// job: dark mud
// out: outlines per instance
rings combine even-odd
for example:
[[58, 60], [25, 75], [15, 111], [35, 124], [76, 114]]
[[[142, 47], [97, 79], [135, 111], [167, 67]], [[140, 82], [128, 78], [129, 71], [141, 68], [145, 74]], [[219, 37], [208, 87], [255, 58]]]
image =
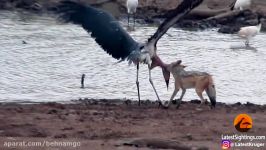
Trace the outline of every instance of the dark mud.
[[212, 149], [210, 150], [220, 149], [221, 134], [233, 134], [238, 133], [233, 125], [234, 118], [239, 114], [246, 113], [250, 115], [253, 119], [254, 127], [246, 134], [251, 135], [266, 135], [266, 128], [265, 124], [266, 116], [266, 106], [262, 106], [249, 103], [245, 104], [238, 103], [230, 105], [218, 103], [216, 109], [210, 109], [208, 105], [199, 108], [199, 101], [183, 102], [178, 110], [174, 106], [166, 110], [158, 107], [158, 103], [151, 101], [143, 101], [140, 107], [137, 102], [128, 100], [106, 100], [83, 99], [68, 104], [56, 103], [27, 104], [7, 103], [1, 103], [0, 108], [0, 149], [4, 149], [3, 145], [4, 141], [10, 140], [10, 136], [18, 141], [23, 140], [50, 140], [54, 141], [77, 140], [81, 142], [81, 146], [78, 149], [84, 150], [90, 148], [95, 150], [102, 149], [114, 150], [119, 148], [122, 149], [134, 149], [138, 147], [141, 149], [182, 149]]

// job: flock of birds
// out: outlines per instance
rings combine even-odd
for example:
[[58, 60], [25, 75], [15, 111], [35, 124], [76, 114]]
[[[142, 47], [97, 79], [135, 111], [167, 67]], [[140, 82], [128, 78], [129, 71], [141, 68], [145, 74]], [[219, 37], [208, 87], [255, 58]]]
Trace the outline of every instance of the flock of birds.
[[[202, 0], [183, 0], [172, 12], [163, 22], [157, 29], [157, 31], [149, 38], [144, 43], [135, 41], [128, 33], [111, 14], [100, 9], [95, 8], [78, 2], [74, 2], [69, 0], [65, 0], [60, 3], [57, 8], [56, 12], [59, 16], [59, 19], [64, 21], [64, 22], [76, 24], [82, 26], [95, 40], [101, 47], [105, 51], [112, 56], [112, 57], [121, 61], [127, 60], [130, 64], [133, 63], [136, 65], [136, 82], [138, 94], [139, 106], [140, 104], [140, 99], [139, 80], [138, 82], [139, 74], [139, 65], [142, 63], [147, 64], [149, 73], [149, 80], [152, 87], [157, 97], [160, 105], [161, 101], [152, 80], [151, 71], [154, 68], [158, 66], [162, 69], [163, 76], [168, 87], [170, 76], [170, 72], [166, 68], [166, 63], [163, 62], [157, 54], [157, 43], [160, 39], [175, 23], [181, 19], [193, 9], [199, 5], [204, 1]], [[246, 45], [248, 45], [250, 38], [256, 35], [260, 30], [261, 24], [257, 26], [242, 27], [239, 32], [239, 36], [246, 39]], [[133, 15], [134, 23], [135, 27], [135, 15], [137, 8], [138, 4], [138, 0], [127, 0], [128, 18], [128, 26], [130, 19], [130, 15]], [[237, 0], [234, 5], [234, 9], [242, 9], [248, 5], [250, 5], [250, 0]]]

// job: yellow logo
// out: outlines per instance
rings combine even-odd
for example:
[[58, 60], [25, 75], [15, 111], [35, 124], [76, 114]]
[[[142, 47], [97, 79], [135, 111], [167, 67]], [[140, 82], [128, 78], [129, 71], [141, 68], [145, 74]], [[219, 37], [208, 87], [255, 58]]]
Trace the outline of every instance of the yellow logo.
[[234, 123], [234, 125], [236, 129], [240, 132], [246, 132], [252, 128], [252, 119], [249, 115], [245, 114], [240, 114], [235, 118]]

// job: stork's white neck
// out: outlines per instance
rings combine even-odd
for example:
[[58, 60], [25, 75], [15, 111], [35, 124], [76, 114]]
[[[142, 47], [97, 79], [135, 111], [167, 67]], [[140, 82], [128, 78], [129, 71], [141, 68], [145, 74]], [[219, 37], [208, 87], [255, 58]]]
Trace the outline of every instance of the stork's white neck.
[[147, 43], [145, 47], [145, 49], [150, 55], [152, 58], [156, 53], [156, 46], [155, 48], [153, 43]]

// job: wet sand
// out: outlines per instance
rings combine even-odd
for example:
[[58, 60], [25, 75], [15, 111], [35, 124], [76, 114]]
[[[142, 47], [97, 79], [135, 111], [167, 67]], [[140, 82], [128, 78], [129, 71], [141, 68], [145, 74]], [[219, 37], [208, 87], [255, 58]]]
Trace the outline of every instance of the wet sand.
[[[219, 103], [216, 108], [211, 110], [207, 105], [199, 108], [197, 103], [187, 102], [183, 103], [178, 110], [173, 106], [169, 109], [158, 108], [158, 104], [154, 102], [148, 101], [143, 102], [139, 108], [137, 102], [114, 100], [81, 100], [68, 104], [50, 103], [30, 104], [4, 103], [0, 104], [0, 149], [9, 149], [13, 148], [18, 149], [65, 149], [96, 150], [133, 150], [138, 149], [142, 150], [157, 149], [200, 149], [221, 150], [221, 135], [241, 134], [234, 128], [233, 123], [234, 119], [238, 114], [245, 113], [249, 114], [253, 119], [253, 128], [245, 134], [250, 135], [266, 135], [266, 106], [262, 106], [250, 104], [242, 105], [241, 104], [227, 105]], [[4, 143], [11, 142], [21, 142], [19, 141], [31, 142], [35, 141], [40, 142], [46, 141], [50, 142], [57, 141], [80, 142], [75, 149], [73, 146], [51, 146], [47, 145], [35, 147], [33, 146], [28, 147], [22, 146], [8, 147]], [[246, 148], [240, 148], [241, 150]]]

